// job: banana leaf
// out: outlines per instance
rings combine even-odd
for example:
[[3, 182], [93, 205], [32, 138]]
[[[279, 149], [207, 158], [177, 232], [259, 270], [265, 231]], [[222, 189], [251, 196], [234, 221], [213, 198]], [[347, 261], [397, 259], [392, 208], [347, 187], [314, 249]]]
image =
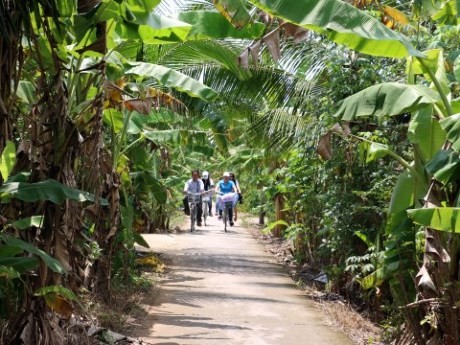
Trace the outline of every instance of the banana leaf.
[[[49, 179], [35, 183], [17, 182], [6, 182], [0, 189], [0, 200], [3, 202], [7, 201], [9, 198], [13, 198], [28, 202], [34, 202], [48, 200], [54, 203], [58, 204], [68, 199], [69, 200], [77, 201], [81, 202], [88, 201], [94, 202], [95, 200], [94, 195], [90, 194], [90, 193], [66, 186], [56, 180], [50, 179]], [[101, 198], [99, 203], [104, 206], [108, 206], [108, 200]]]
[[388, 116], [393, 116], [417, 110], [440, 102], [440, 97], [437, 92], [427, 87], [420, 85], [412, 85], [396, 83], [383, 83], [369, 87], [347, 98], [342, 101], [338, 110], [334, 115], [345, 121], [350, 121], [362, 116], [375, 116], [379, 117]]
[[324, 0], [320, 1], [304, 0], [248, 0], [252, 4], [273, 16], [279, 17], [287, 21], [324, 35], [329, 39], [339, 44], [344, 45], [359, 52], [376, 56], [399, 58], [410, 56], [416, 56], [423, 57], [423, 54], [414, 48], [407, 37], [387, 27], [374, 17], [341, 0]]
[[266, 26], [262, 23], [256, 22], [237, 29], [230, 24], [223, 16], [216, 12], [206, 11], [191, 11], [187, 12], [178, 13], [178, 20], [191, 24], [192, 27], [187, 37], [187, 40], [194, 40], [211, 38], [214, 39], [236, 38], [245, 39], [255, 39], [260, 38], [263, 34]]
[[460, 152], [460, 114], [456, 114], [449, 117], [440, 121], [440, 124], [442, 128], [446, 131], [447, 135], [447, 139], [453, 144], [452, 148], [458, 152]]
[[438, 207], [434, 208], [424, 208], [408, 210], [408, 215], [415, 223], [438, 230], [443, 231], [460, 233], [460, 208], [448, 207]]
[[6, 141], [6, 144], [4, 149], [0, 157], [0, 173], [4, 181], [6, 181], [11, 173], [13, 169], [16, 162], [16, 150], [15, 145], [14, 143], [10, 141]]
[[27, 252], [34, 254], [43, 260], [50, 269], [57, 273], [65, 273], [65, 269], [60, 262], [42, 250], [29, 243], [24, 241], [5, 234], [0, 234], [0, 240], [7, 244], [5, 245], [18, 247]]

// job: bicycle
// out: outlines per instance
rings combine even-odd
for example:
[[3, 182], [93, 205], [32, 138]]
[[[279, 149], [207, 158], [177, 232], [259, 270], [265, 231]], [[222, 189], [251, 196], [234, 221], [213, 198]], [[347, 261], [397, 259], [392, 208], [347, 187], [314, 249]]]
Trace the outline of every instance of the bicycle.
[[233, 224], [232, 216], [233, 202], [235, 193], [228, 193], [221, 196], [221, 202], [223, 206], [223, 215], [224, 227], [224, 231], [227, 232], [227, 221], [229, 221], [231, 227]]
[[208, 216], [209, 203], [211, 199], [213, 194], [213, 190], [209, 190], [205, 192], [204, 192], [202, 196], [202, 206], [203, 214], [202, 212], [204, 224], [206, 227], [207, 225], [206, 221]]
[[190, 230], [192, 233], [195, 229], [195, 225], [197, 220], [197, 206], [201, 201], [201, 193], [188, 193], [187, 196], [190, 208], [190, 215], [191, 225]]

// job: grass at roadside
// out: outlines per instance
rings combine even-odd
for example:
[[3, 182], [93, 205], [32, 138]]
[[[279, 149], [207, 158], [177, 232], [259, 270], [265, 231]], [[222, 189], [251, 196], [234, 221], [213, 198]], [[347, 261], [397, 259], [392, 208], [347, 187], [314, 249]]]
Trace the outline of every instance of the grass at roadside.
[[146, 311], [140, 306], [145, 295], [155, 284], [155, 273], [143, 273], [142, 276], [133, 276], [131, 280], [128, 284], [119, 282], [115, 280], [112, 287], [110, 303], [106, 304], [98, 301], [88, 295], [82, 303], [88, 306], [89, 312], [97, 321], [98, 326], [102, 327], [121, 334], [130, 334], [130, 328], [137, 324], [136, 320], [146, 315]]

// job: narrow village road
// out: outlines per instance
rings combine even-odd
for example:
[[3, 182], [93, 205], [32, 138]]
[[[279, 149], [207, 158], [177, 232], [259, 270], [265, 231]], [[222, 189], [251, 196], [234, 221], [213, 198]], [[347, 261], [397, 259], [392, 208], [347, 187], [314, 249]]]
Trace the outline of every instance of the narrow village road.
[[208, 226], [201, 227], [192, 233], [184, 229], [171, 234], [149, 234], [143, 236], [155, 252], [162, 253], [162, 257], [168, 265], [170, 271], [162, 282], [154, 304], [148, 307], [148, 314], [143, 320], [143, 325], [136, 330], [136, 336], [151, 344], [173, 345], [177, 344], [224, 345], [263, 345], [267, 344], [286, 345], [308, 344], [315, 345], [347, 345], [352, 344], [343, 333], [325, 325], [320, 312], [313, 304], [295, 285], [283, 267], [277, 263], [239, 222], [226, 233], [223, 230], [223, 224], [215, 216], [208, 220]]

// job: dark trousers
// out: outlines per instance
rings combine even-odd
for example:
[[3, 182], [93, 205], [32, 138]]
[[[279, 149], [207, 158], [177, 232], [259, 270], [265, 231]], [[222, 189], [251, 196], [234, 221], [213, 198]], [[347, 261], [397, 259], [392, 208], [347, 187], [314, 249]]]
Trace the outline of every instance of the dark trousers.
[[[197, 209], [197, 222], [200, 223], [202, 222], [202, 203], [201, 201], [196, 205]], [[188, 200], [188, 198], [187, 196], [183, 198], [184, 212], [188, 215], [190, 215], [190, 208]]]
[[[233, 222], [233, 209], [231, 206], [228, 210], [228, 218], [229, 222]], [[223, 212], [223, 210], [219, 210], [219, 215], [222, 216]], [[223, 208], [225, 208], [225, 205], [223, 205]]]

